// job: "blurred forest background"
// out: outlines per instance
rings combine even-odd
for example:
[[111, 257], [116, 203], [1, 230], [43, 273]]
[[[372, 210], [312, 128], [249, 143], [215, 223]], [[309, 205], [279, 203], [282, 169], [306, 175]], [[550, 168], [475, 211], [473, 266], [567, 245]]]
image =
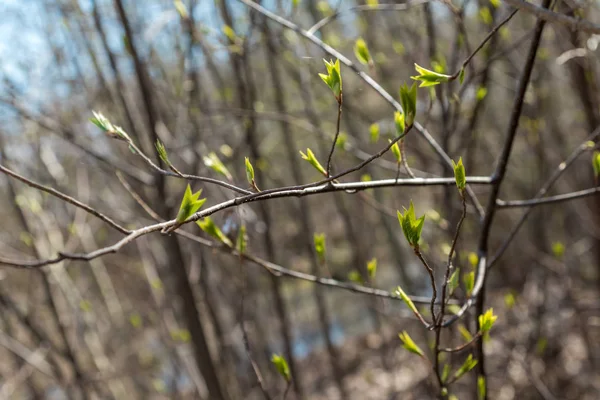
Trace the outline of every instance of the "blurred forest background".
[[[121, 141], [109, 137], [88, 121], [97, 110], [123, 129], [155, 163], [159, 163], [153, 143], [160, 138], [172, 163], [182, 172], [227, 181], [203, 161], [213, 151], [231, 172], [231, 183], [248, 190], [243, 158], [250, 158], [261, 190], [312, 182], [323, 178], [299, 154], [309, 146], [324, 164], [336, 129], [337, 103], [319, 76], [331, 56], [302, 36], [235, 0], [2, 0], [0, 4], [0, 177], [0, 290], [0, 398], [13, 399], [264, 399], [251, 364], [249, 352], [271, 398], [282, 398], [288, 386], [270, 360], [274, 353], [287, 357], [293, 378], [287, 399], [435, 399], [438, 391], [428, 363], [403, 349], [397, 333], [406, 329], [421, 348], [428, 349], [433, 338], [400, 300], [365, 294], [372, 287], [390, 295], [399, 284], [407, 293], [427, 299], [433, 295], [428, 275], [406, 242], [395, 213], [413, 201], [418, 215], [426, 214], [422, 248], [441, 282], [454, 230], [462, 210], [455, 186], [401, 186], [271, 199], [217, 212], [211, 217], [226, 232], [245, 222], [249, 253], [257, 260], [243, 262], [192, 223], [180, 228], [188, 236], [155, 233], [138, 238], [115, 253], [88, 261], [65, 259], [44, 267], [12, 268], [10, 260], [49, 260], [60, 252], [87, 253], [118, 242], [124, 235], [85, 211], [9, 176], [6, 168], [85, 203], [131, 230], [176, 217], [187, 182], [208, 199], [204, 209], [239, 195], [226, 187], [158, 172]], [[489, 238], [492, 265], [486, 277], [485, 302], [499, 317], [484, 348], [489, 399], [599, 399], [600, 387], [600, 195], [533, 207], [498, 207]], [[309, 31], [349, 58], [393, 96], [415, 74], [414, 63], [451, 74], [513, 8], [498, 0], [414, 1], [378, 11], [372, 1], [263, 0], [263, 7]], [[590, 160], [600, 134], [598, 36], [554, 23], [546, 24], [526, 95], [500, 197], [501, 201], [532, 199], [554, 173], [562, 174], [544, 195], [557, 195], [596, 187]], [[534, 34], [535, 16], [520, 10], [475, 56], [465, 69], [465, 80], [419, 90], [417, 117], [440, 146], [437, 150], [414, 129], [405, 140], [406, 160], [418, 177], [454, 177], [439, 151], [464, 162], [468, 176], [491, 176], [504, 144], [520, 76]], [[341, 171], [369, 158], [395, 137], [393, 108], [350, 69], [342, 65], [344, 84], [341, 130], [333, 159], [333, 171]], [[466, 272], [476, 268], [481, 220], [470, 200], [454, 263]], [[397, 162], [390, 152], [340, 180], [346, 182], [396, 178]], [[600, 21], [595, 1], [564, 0], [554, 3], [554, 13]], [[461, 331], [476, 332], [474, 309], [445, 331], [442, 340], [455, 347], [464, 341]], [[476, 398], [476, 377], [468, 375], [450, 389], [460, 400]], [[353, 48], [359, 36], [367, 43], [373, 62], [367, 66], [357, 63]], [[313, 234], [326, 234], [327, 264], [317, 262]], [[491, 187], [482, 183], [470, 187], [485, 207]], [[446, 360], [459, 367], [466, 353], [449, 353]], [[269, 273], [263, 266], [268, 261], [285, 269], [283, 274]], [[369, 274], [367, 263], [376, 258], [377, 274]], [[455, 294], [458, 304], [465, 300], [464, 287]], [[313, 276], [332, 278], [322, 284], [312, 282]], [[526, 211], [529, 218], [514, 232]]]

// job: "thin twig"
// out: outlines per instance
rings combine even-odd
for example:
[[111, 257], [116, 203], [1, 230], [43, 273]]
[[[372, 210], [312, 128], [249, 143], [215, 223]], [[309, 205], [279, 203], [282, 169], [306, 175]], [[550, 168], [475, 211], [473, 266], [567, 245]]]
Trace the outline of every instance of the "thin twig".
[[204, 177], [176, 172], [169, 171], [162, 168], [157, 165], [145, 154], [137, 147], [130, 137], [126, 142], [135, 152], [138, 155], [157, 172], [165, 176], [181, 178], [189, 180], [194, 180], [213, 184], [224, 187], [240, 194], [249, 194], [253, 192], [239, 187], [227, 182], [212, 178]]
[[595, 195], [600, 193], [600, 187], [597, 187], [558, 195], [539, 198], [535, 198], [527, 200], [508, 200], [510, 201], [497, 200], [497, 207], [500, 208], [531, 207], [547, 204], [562, 202]]
[[401, 158], [402, 163], [407, 174], [412, 178], [416, 178], [415, 174], [413, 172], [409, 167], [406, 155], [405, 146], [405, 140], [401, 140], [399, 144], [400, 148]]
[[457, 79], [461, 71], [465, 69], [472, 59], [485, 45], [498, 31], [514, 17], [518, 11], [518, 9], [514, 9], [508, 16], [492, 29], [480, 43], [477, 48], [475, 48], [471, 54], [464, 60], [460, 69], [454, 73], [451, 77], [452, 80]]
[[474, 336], [467, 342], [459, 346], [452, 348], [440, 348], [438, 349], [440, 352], [453, 353], [459, 352], [466, 349], [467, 348], [473, 344], [477, 342], [478, 339], [482, 336], [480, 332], [479, 332]]
[[430, 310], [432, 318], [432, 322], [431, 327], [435, 326], [436, 317], [435, 310], [435, 305], [437, 297], [437, 286], [435, 282], [435, 278], [433, 268], [428, 264], [420, 250], [418, 246], [414, 246], [414, 252], [417, 256], [423, 265], [426, 269], [429, 275], [433, 293], [430, 303]]
[[340, 127], [342, 110], [342, 94], [341, 92], [337, 101], [338, 103], [338, 109], [336, 126], [336, 130], [333, 141], [331, 149], [328, 156], [327, 163], [327, 169], [326, 169], [328, 179], [331, 175], [331, 166], [333, 154], [335, 150], [340, 131]]

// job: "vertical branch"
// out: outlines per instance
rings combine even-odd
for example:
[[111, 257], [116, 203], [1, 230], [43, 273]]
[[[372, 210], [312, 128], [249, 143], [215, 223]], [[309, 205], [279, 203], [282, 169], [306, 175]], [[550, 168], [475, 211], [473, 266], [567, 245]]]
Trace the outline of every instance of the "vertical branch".
[[[524, 102], [525, 95], [532, 73], [545, 24], [544, 20], [538, 19], [523, 70], [520, 77], [516, 96], [514, 100], [504, 145], [493, 176], [494, 181], [486, 209], [485, 216], [482, 223], [481, 232], [478, 247], [479, 258], [487, 260], [489, 237], [496, 210], [496, 205], [501, 185], [504, 179], [517, 130]], [[481, 315], [484, 309], [485, 299], [485, 270], [488, 262], [480, 262], [478, 275], [483, 274], [483, 280], [481, 289], [478, 293], [476, 307], [476, 315]], [[477, 357], [479, 361], [477, 365], [477, 373], [479, 377], [484, 379], [484, 384], [487, 386], [484, 354], [483, 349], [483, 341], [478, 341], [477, 346]], [[544, 0], [543, 7], [548, 8], [552, 0]], [[477, 321], [477, 329], [479, 330], [479, 321]]]

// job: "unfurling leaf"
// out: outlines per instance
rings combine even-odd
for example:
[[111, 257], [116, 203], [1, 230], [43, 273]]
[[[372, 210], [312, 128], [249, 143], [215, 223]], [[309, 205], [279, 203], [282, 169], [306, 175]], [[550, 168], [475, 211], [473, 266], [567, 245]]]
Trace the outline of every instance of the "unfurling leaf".
[[459, 77], [458, 76], [459, 80], [459, 81], [461, 85], [463, 84], [465, 76], [465, 71], [464, 67], [460, 70]]
[[449, 363], [445, 364], [444, 363], [443, 371], [441, 377], [442, 382], [446, 382], [449, 376], [450, 371], [451, 367]]
[[[402, 160], [401, 154], [398, 142], [396, 142], [392, 145], [391, 150], [393, 154], [396, 159], [397, 163], [400, 164]], [[393, 141], [389, 140], [390, 143]]]
[[398, 211], [397, 212], [398, 219], [404, 234], [409, 244], [414, 248], [418, 248], [421, 236], [421, 232], [424, 224], [425, 216], [424, 215], [417, 219], [415, 215], [414, 208], [412, 201], [410, 203], [409, 210], [405, 209], [404, 215]]
[[417, 84], [413, 83], [409, 89], [406, 83], [400, 87], [400, 94], [401, 104], [403, 111], [405, 123], [406, 127], [411, 127], [413, 123], [416, 116], [417, 90]]
[[199, 198], [202, 192], [202, 190], [197, 191], [196, 193], [192, 193], [191, 186], [188, 184], [185, 191], [180, 207], [179, 211], [176, 218], [176, 222], [180, 224], [187, 220], [190, 217], [197, 212], [206, 201], [206, 199], [201, 199]]
[[473, 271], [470, 272], [463, 275], [463, 284], [464, 284], [467, 296], [470, 297], [473, 289], [474, 288], [475, 274]]
[[174, 5], [181, 18], [185, 19], [189, 17], [189, 14], [185, 5], [181, 0], [175, 0], [174, 3]]
[[405, 121], [405, 117], [403, 113], [396, 111], [394, 114], [394, 121], [397, 135], [399, 136], [405, 133], [405, 127], [406, 129]]
[[483, 100], [486, 96], [488, 91], [486, 90], [488, 89], [483, 86], [481, 86], [477, 89], [476, 96], [477, 101], [479, 101]]
[[366, 65], [370, 64], [372, 61], [367, 45], [363, 38], [360, 38], [356, 40], [354, 48], [355, 55], [358, 61], [363, 64]]
[[290, 369], [286, 360], [282, 355], [274, 354], [273, 353], [271, 360], [271, 361], [275, 366], [279, 374], [288, 382], [290, 381], [291, 377]]
[[314, 235], [314, 244], [316, 253], [319, 260], [319, 262], [324, 263], [326, 258], [325, 233], [317, 234], [316, 232]]
[[449, 296], [450, 294], [451, 296], [458, 286], [459, 282], [459, 274], [460, 268], [456, 268], [452, 273], [449, 278], [448, 283], [448, 288]]
[[403, 347], [409, 351], [422, 357], [424, 357], [424, 353], [423, 352], [415, 343], [406, 331], [404, 331], [399, 334], [399, 337], [403, 344]]
[[596, 179], [598, 179], [600, 176], [600, 151], [595, 151], [593, 154], [592, 161], [594, 174]]
[[466, 373], [470, 371], [477, 365], [478, 361], [473, 359], [473, 355], [469, 353], [469, 355], [460, 368], [455, 372], [454, 376], [454, 380], [458, 380], [461, 377]]
[[161, 160], [167, 165], [171, 165], [170, 161], [169, 161], [167, 153], [163, 143], [158, 139], [156, 140], [155, 146], [158, 154]]
[[479, 323], [480, 331], [485, 334], [486, 333], [490, 330], [497, 319], [498, 318], [497, 316], [493, 314], [493, 308], [490, 308], [483, 314], [478, 317]]
[[552, 244], [552, 252], [555, 257], [559, 259], [563, 256], [565, 251], [565, 247], [564, 244], [558, 241], [557, 241]]
[[400, 286], [399, 286], [395, 289], [394, 294], [402, 299], [412, 312], [418, 315], [418, 311], [415, 305], [408, 295], [404, 292]]
[[254, 186], [255, 184], [255, 178], [254, 169], [248, 157], [247, 158], [246, 156], [245, 161], [246, 174], [248, 182], [249, 183]]
[[484, 376], [478, 376], [477, 380], [478, 396], [478, 400], [482, 400], [486, 398], [486, 381]]
[[370, 139], [371, 143], [375, 143], [378, 141], [380, 133], [380, 129], [378, 124], [377, 123], [373, 123], [370, 127], [369, 129], [370, 135]]
[[109, 137], [130, 142], [129, 141], [131, 140], [125, 131], [121, 127], [113, 125], [104, 115], [98, 112], [92, 111], [94, 117], [89, 119], [92, 123], [105, 132]]
[[316, 158], [314, 154], [310, 148], [307, 148], [306, 154], [305, 152], [304, 154], [301, 150], [300, 153], [303, 159], [308, 161], [310, 164], [322, 174], [326, 176], [327, 176], [327, 172], [324, 168]]
[[426, 69], [422, 67], [415, 63], [415, 68], [419, 75], [413, 76], [411, 78], [417, 81], [421, 81], [420, 87], [426, 87], [438, 85], [438, 84], [447, 82], [453, 77], [446, 74], [439, 73], [431, 70]]
[[477, 254], [473, 252], [470, 252], [468, 256], [468, 260], [470, 264], [473, 268], [477, 267], [479, 260], [479, 258]]
[[461, 192], [465, 189], [466, 185], [466, 175], [464, 166], [462, 161], [462, 157], [458, 159], [460, 160], [456, 164], [452, 159], [452, 164], [454, 172], [455, 179], [457, 187]]
[[348, 278], [349, 280], [358, 284], [364, 284], [363, 278], [362, 277], [359, 271], [355, 270], [353, 270], [348, 273]]
[[374, 278], [376, 274], [377, 268], [377, 260], [376, 258], [372, 258], [367, 264], [367, 270], [370, 277], [370, 278]]
[[459, 324], [458, 327], [458, 329], [460, 333], [467, 343], [471, 341], [473, 338], [473, 337], [469, 331], [463, 324]]
[[340, 65], [339, 60], [333, 61], [329, 61], [323, 60], [326, 66], [327, 70], [327, 74], [318, 73], [319, 75], [332, 91], [338, 102], [341, 100], [342, 86], [342, 82]]
[[208, 215], [202, 220], [196, 222], [199, 227], [205, 232], [211, 236], [217, 239], [229, 247], [234, 247], [231, 241], [220, 229], [212, 220]]
[[214, 170], [214, 171], [223, 175], [229, 180], [234, 180], [231, 174], [229, 171], [221, 161], [218, 156], [215, 152], [210, 152], [208, 156], [203, 157], [203, 161], [206, 166]]

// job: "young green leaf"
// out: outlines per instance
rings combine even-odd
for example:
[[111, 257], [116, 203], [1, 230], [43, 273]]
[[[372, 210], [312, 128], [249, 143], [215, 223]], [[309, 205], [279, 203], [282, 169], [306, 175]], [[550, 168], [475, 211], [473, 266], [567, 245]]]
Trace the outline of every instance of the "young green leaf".
[[479, 16], [482, 22], [487, 25], [491, 25], [493, 22], [493, 17], [489, 8], [487, 7], [481, 7], [479, 11]]
[[465, 68], [463, 68], [465, 67], [461, 68], [459, 75], [459, 81], [461, 85], [464, 83], [465, 73]]
[[379, 124], [375, 123], [374, 123], [370, 126], [369, 130], [370, 134], [370, 139], [371, 143], [377, 143], [378, 139], [379, 139], [380, 131]]
[[362, 277], [359, 271], [355, 270], [353, 270], [348, 273], [348, 278], [349, 280], [358, 284], [364, 284], [363, 278]]
[[468, 260], [470, 264], [473, 268], [477, 267], [479, 260], [479, 258], [477, 254], [473, 252], [470, 252], [468, 255]]
[[458, 286], [459, 284], [459, 273], [460, 269], [456, 268], [452, 273], [449, 278], [448, 281], [448, 291], [449, 295], [452, 295]]
[[317, 234], [316, 232], [314, 235], [314, 244], [316, 253], [319, 260], [319, 262], [324, 263], [326, 258], [325, 233]]
[[[400, 164], [402, 160], [401, 154], [398, 142], [396, 142], [392, 145], [391, 150], [393, 154], [396, 159], [397, 163]], [[392, 141], [393, 140], [389, 140], [390, 144]]]
[[180, 14], [181, 18], [185, 19], [189, 17], [189, 15], [186, 7], [184, 3], [180, 0], [175, 0], [174, 3], [174, 5], [178, 13]]
[[310, 148], [307, 148], [306, 154], [301, 151], [300, 152], [301, 155], [304, 160], [306, 160], [316, 169], [322, 174], [326, 176], [327, 176], [327, 172], [324, 168], [316, 158], [314, 154]]
[[199, 198], [202, 192], [202, 190], [197, 191], [196, 193], [192, 193], [191, 186], [188, 184], [185, 191], [180, 207], [179, 211], [176, 218], [176, 221], [179, 225], [185, 221], [200, 209], [202, 205], [206, 202], [206, 199], [201, 199]]
[[271, 360], [280, 375], [288, 382], [290, 381], [291, 377], [290, 369], [286, 360], [282, 355], [274, 354], [273, 353]]
[[461, 335], [465, 340], [467, 343], [471, 341], [473, 338], [473, 337], [469, 331], [463, 324], [459, 324], [458, 327], [458, 329]]
[[475, 275], [474, 271], [469, 272], [463, 275], [463, 282], [468, 297], [470, 297], [473, 289], [474, 287]]
[[337, 140], [335, 143], [335, 145], [337, 148], [344, 149], [348, 139], [348, 135], [344, 132], [339, 132]]
[[376, 258], [372, 258], [367, 264], [367, 270], [370, 277], [372, 279], [375, 277], [377, 269], [377, 260]]
[[404, 114], [398, 111], [397, 110], [394, 114], [394, 119], [396, 130], [397, 135], [399, 136], [405, 133], [405, 129], [406, 127], [405, 122], [405, 118]]
[[356, 40], [354, 48], [354, 52], [356, 57], [359, 62], [365, 65], [369, 65], [372, 61], [367, 45], [363, 38], [360, 38]]
[[593, 154], [592, 161], [593, 169], [595, 178], [598, 179], [600, 176], [600, 151], [595, 151]]
[[498, 317], [497, 316], [493, 314], [493, 308], [490, 308], [483, 314], [479, 316], [478, 321], [479, 319], [479, 324], [480, 330], [483, 334], [487, 333], [492, 327]]
[[221, 161], [218, 156], [215, 152], [210, 152], [208, 156], [203, 157], [203, 161], [206, 166], [214, 170], [214, 171], [223, 175], [229, 180], [234, 180], [231, 174], [229, 171]]
[[255, 176], [254, 169], [248, 157], [246, 157], [245, 160], [246, 175], [249, 183], [256, 191], [259, 191], [255, 181]]
[[508, 309], [509, 309], [513, 308], [516, 302], [516, 297], [514, 292], [510, 291], [504, 295], [504, 303]]
[[487, 88], [483, 86], [481, 86], [477, 89], [476, 93], [476, 97], [477, 101], [481, 101], [482, 100], [486, 97], [487, 93]]
[[398, 219], [404, 234], [409, 244], [414, 248], [418, 248], [421, 236], [421, 232], [424, 224], [425, 216], [424, 215], [417, 219], [415, 215], [413, 202], [411, 200], [410, 205], [408, 211], [405, 207], [405, 210], [404, 214], [400, 213], [400, 211], [397, 211]]
[[237, 37], [235, 33], [235, 32], [231, 26], [227, 25], [223, 25], [222, 30], [225, 35], [232, 43], [237, 41]]
[[484, 376], [478, 376], [477, 380], [478, 396], [478, 400], [482, 400], [486, 398], [486, 381]]
[[399, 337], [403, 344], [403, 347], [409, 351], [422, 357], [425, 357], [423, 352], [415, 343], [406, 331], [404, 331], [399, 334]]
[[565, 251], [565, 247], [563, 243], [559, 241], [557, 241], [552, 244], [552, 252], [555, 257], [559, 259], [563, 256]]
[[113, 125], [104, 115], [98, 112], [92, 111], [94, 117], [89, 119], [92, 123], [105, 132], [109, 137], [121, 140], [127, 141], [131, 140], [125, 131], [121, 127]]
[[395, 289], [394, 294], [402, 299], [408, 307], [413, 313], [418, 314], [418, 311], [415, 305], [408, 295], [404, 292], [400, 286], [399, 286]]
[[162, 142], [158, 139], [156, 140], [155, 146], [158, 154], [161, 160], [167, 165], [171, 165], [170, 161], [169, 161], [167, 153], [165, 148]]
[[208, 216], [201, 220], [196, 222], [199, 227], [205, 232], [211, 236], [217, 239], [229, 247], [233, 247], [231, 240], [219, 229], [209, 216]]
[[405, 124], [408, 127], [412, 126], [413, 123], [416, 116], [417, 90], [417, 84], [413, 83], [410, 88], [409, 88], [405, 82], [400, 88], [400, 98], [404, 116]]
[[455, 163], [453, 159], [452, 161], [451, 159], [454, 172], [455, 179], [457, 187], [461, 192], [465, 189], [466, 185], [466, 175], [464, 166], [462, 161], [462, 157], [460, 157], [458, 163]]
[[413, 76], [411, 78], [417, 81], [421, 81], [420, 87], [426, 87], [438, 85], [438, 84], [448, 82], [452, 77], [451, 75], [447, 75], [423, 68], [417, 64], [415, 64], [415, 68], [419, 75]]
[[462, 365], [455, 373], [453, 379], [457, 380], [465, 374], [470, 371], [477, 365], [478, 361], [473, 359], [473, 355], [469, 353], [469, 355]]
[[323, 60], [326, 66], [327, 74], [318, 73], [322, 79], [332, 91], [338, 102], [341, 100], [342, 86], [342, 82], [340, 65], [339, 60], [334, 61], [336, 62]]
[[451, 367], [449, 363], [445, 364], [444, 363], [443, 371], [441, 376], [441, 380], [442, 382], [446, 382], [449, 376], [450, 371]]

